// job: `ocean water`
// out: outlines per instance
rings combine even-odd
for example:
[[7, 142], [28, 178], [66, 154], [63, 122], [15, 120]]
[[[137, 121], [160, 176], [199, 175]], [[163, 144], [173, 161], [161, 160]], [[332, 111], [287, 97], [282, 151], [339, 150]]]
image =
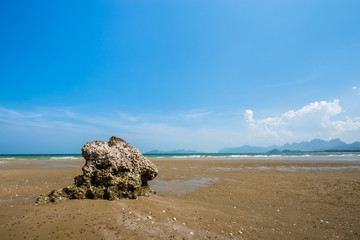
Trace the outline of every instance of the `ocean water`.
[[[360, 161], [360, 152], [313, 152], [307, 153], [278, 154], [233, 154], [213, 153], [191, 154], [145, 154], [143, 155], [151, 160], [239, 160], [243, 159], [270, 160], [291, 160], [314, 161]], [[63, 162], [84, 161], [84, 158], [79, 154], [12, 154], [14, 155], [6, 154], [0, 154], [0, 164], [5, 162], [7, 163], [21, 161], [30, 161], [34, 162], [39, 161], [49, 161], [54, 162], [58, 161]]]
[[10, 155], [0, 155], [0, 168], [64, 168], [71, 167], [80, 168], [84, 162], [84, 158], [79, 154], [34, 154], [26, 155], [22, 154]]
[[82, 160], [84, 159], [81, 154], [0, 154], [0, 161], [8, 161], [27, 160], [50, 160], [57, 161], [55, 160], [63, 161]]
[[306, 152], [302, 153], [280, 154], [226, 154], [220, 153], [188, 154], [145, 154], [145, 156], [152, 160], [215, 160], [239, 160], [243, 159], [270, 160], [292, 160], [315, 161], [360, 161], [360, 152]]

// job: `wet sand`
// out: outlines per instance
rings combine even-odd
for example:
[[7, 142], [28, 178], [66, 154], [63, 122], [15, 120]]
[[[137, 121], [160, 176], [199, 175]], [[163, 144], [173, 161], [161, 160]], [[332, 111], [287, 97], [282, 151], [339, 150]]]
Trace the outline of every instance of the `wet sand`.
[[307, 161], [245, 160], [213, 160], [158, 160], [153, 162], [159, 167], [159, 176], [150, 184], [159, 194], [148, 198], [144, 197], [133, 200], [124, 199], [115, 201], [99, 200], [66, 200], [57, 204], [36, 205], [35, 200], [38, 195], [72, 184], [74, 176], [81, 174], [82, 161], [66, 161], [20, 162], [14, 163], [10, 160], [0, 165], [0, 239], [360, 239], [360, 161], [345, 162], [325, 161], [317, 162]]

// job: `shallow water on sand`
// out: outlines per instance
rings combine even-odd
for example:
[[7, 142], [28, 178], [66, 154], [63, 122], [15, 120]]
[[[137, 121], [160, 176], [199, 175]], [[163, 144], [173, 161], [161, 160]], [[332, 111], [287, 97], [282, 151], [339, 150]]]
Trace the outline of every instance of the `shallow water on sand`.
[[218, 181], [220, 179], [216, 178], [191, 178], [193, 179], [181, 180], [169, 180], [171, 181], [159, 180], [155, 179], [155, 180], [149, 182], [150, 187], [156, 190], [160, 194], [164, 192], [170, 193], [176, 190], [176, 194], [185, 194], [189, 192], [195, 191], [197, 189], [201, 187], [205, 187]]
[[[159, 176], [154, 180], [149, 182], [149, 185], [161, 195], [180, 195], [195, 191], [199, 188], [206, 187], [219, 181], [213, 174], [224, 172], [229, 172], [229, 174], [236, 172], [266, 172], [270, 171], [291, 172], [314, 171], [360, 171], [360, 165], [356, 163], [360, 162], [360, 155], [356, 154], [337, 154], [335, 158], [331, 155], [327, 156], [327, 161], [323, 160], [318, 160], [313, 163], [309, 162], [308, 156], [290, 156], [278, 158], [276, 164], [270, 164], [271, 160], [268, 156], [253, 155], [251, 159], [244, 159], [244, 155], [237, 155], [225, 156], [238, 164], [232, 165], [222, 164], [216, 165], [208, 169], [199, 169], [196, 164], [187, 166], [185, 169], [174, 165], [167, 167], [159, 166]], [[81, 168], [85, 162], [84, 158], [77, 156], [35, 156], [27, 157], [21, 156], [7, 157], [0, 156], [0, 168], [32, 169], [41, 168]], [[195, 157], [198, 162], [209, 160], [216, 160], [222, 156], [181, 156], [181, 160], [191, 160]], [[191, 176], [185, 173], [190, 170], [205, 172], [208, 171], [212, 172], [206, 177]], [[178, 179], [167, 179], [167, 171], [171, 171], [171, 176], [178, 176]], [[163, 160], [156, 157], [150, 157], [151, 160], [164, 162], [166, 155]], [[320, 156], [312, 156], [318, 159], [322, 159], [326, 157], [322, 155]], [[219, 163], [225, 163], [227, 159], [220, 159]], [[285, 164], [284, 160], [288, 158], [293, 158]], [[260, 164], [254, 164], [256, 161], [260, 161]], [[339, 158], [343, 160], [334, 161]], [[169, 158], [175, 160], [178, 158]], [[259, 160], [255, 158], [264, 158]], [[299, 161], [290, 161], [295, 159]], [[245, 164], [246, 161], [251, 164]]]
[[247, 167], [239, 167], [233, 168], [221, 167], [217, 167], [213, 168], [213, 170], [222, 171], [242, 171], [255, 170], [259, 170], [264, 171], [269, 170], [286, 171], [290, 172], [295, 171], [322, 171], [343, 170], [360, 170], [360, 166], [356, 165], [352, 166], [351, 165], [349, 166], [311, 166], [307, 167], [299, 166], [267, 166]]

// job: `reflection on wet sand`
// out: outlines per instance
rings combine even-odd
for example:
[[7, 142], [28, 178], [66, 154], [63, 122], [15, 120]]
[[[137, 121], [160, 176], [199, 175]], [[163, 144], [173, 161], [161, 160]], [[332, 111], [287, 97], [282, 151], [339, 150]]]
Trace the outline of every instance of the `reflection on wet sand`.
[[185, 194], [189, 192], [195, 191], [197, 189], [201, 187], [205, 187], [209, 185], [218, 181], [220, 179], [216, 178], [190, 178], [192, 179], [182, 180], [172, 180], [168, 181], [160, 180], [156, 179], [150, 182], [149, 184], [153, 189], [157, 191], [157, 193], [161, 195], [172, 194]]

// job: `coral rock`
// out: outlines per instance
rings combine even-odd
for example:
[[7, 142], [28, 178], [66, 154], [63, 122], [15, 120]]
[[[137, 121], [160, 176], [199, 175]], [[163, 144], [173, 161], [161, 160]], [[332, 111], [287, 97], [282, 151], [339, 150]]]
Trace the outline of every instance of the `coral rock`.
[[134, 199], [140, 196], [149, 196], [156, 193], [150, 188], [148, 182], [156, 177], [158, 173], [156, 166], [149, 160], [143, 156], [137, 148], [116, 137], [111, 137], [109, 142], [97, 141], [86, 143], [82, 149], [82, 154], [86, 161], [82, 169], [84, 174], [75, 177], [75, 185], [70, 186], [41, 195], [37, 200], [38, 203], [45, 202], [58, 202], [64, 199], [104, 199], [113, 200], [123, 198], [130, 198]]

